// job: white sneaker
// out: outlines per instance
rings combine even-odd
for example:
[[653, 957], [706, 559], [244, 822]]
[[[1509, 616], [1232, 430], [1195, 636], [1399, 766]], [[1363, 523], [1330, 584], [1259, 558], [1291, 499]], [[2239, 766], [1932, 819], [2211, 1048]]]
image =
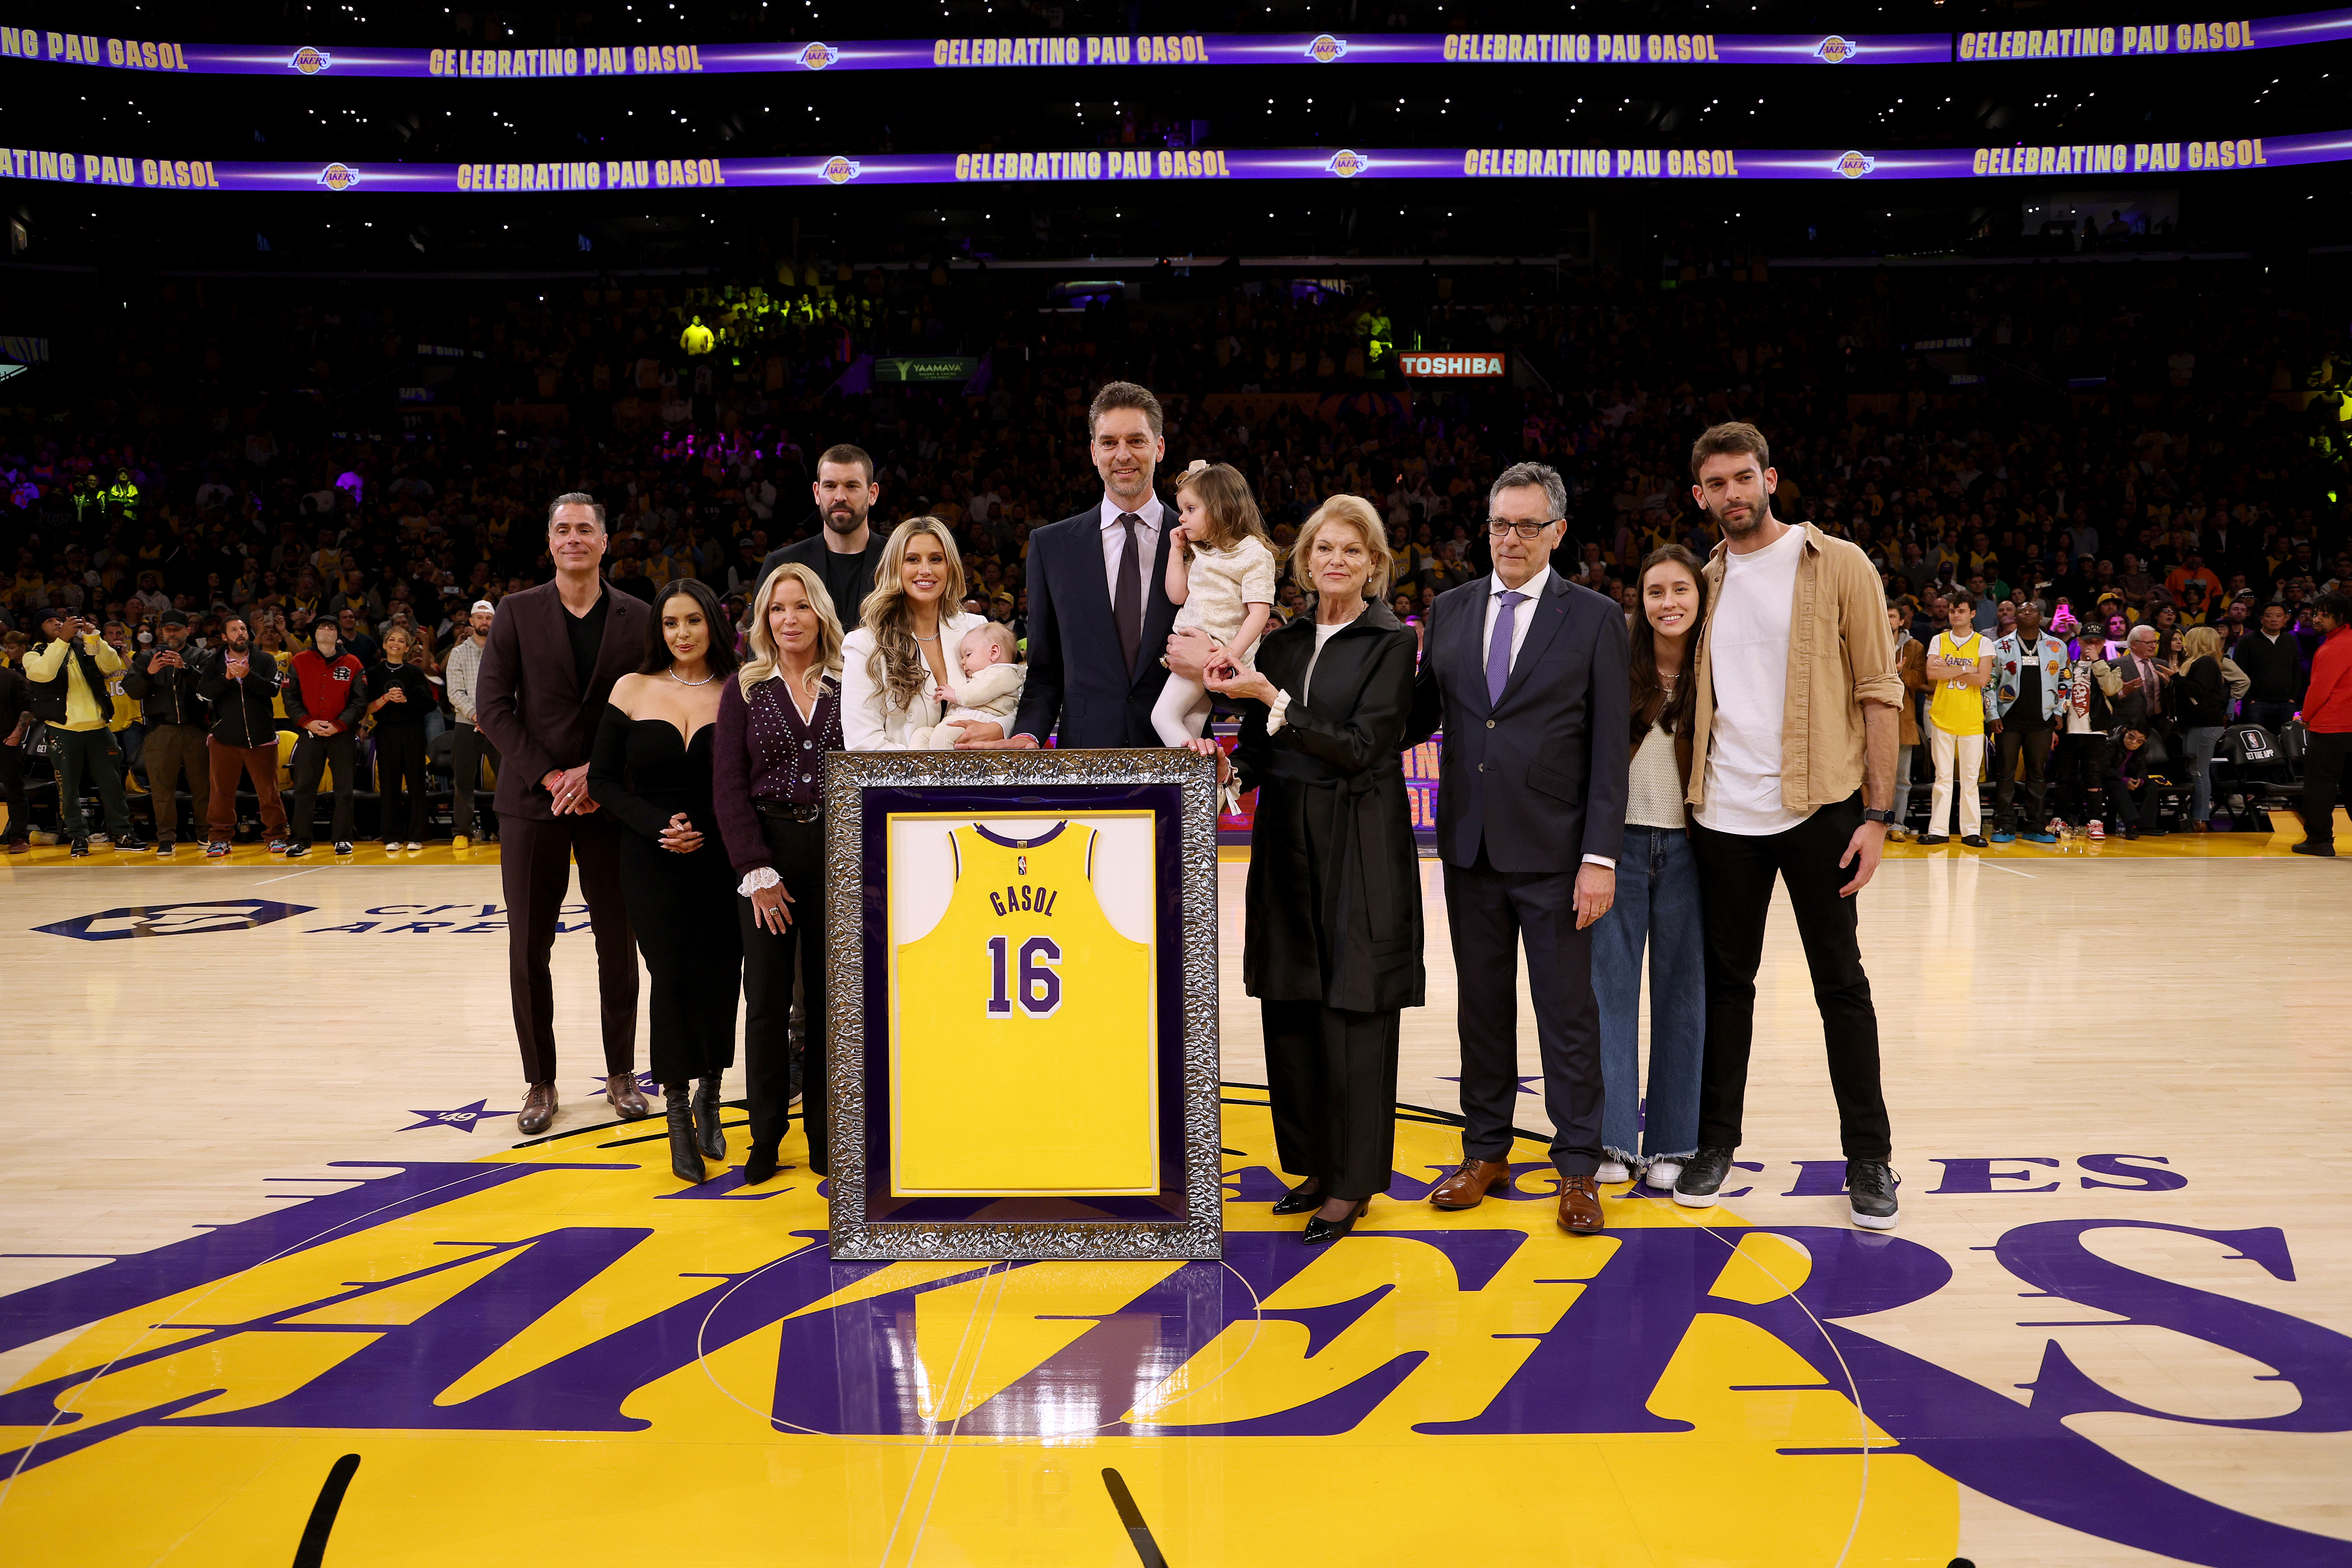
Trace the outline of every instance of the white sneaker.
[[1624, 1183], [1632, 1181], [1632, 1173], [1623, 1163], [1612, 1159], [1603, 1159], [1598, 1165], [1594, 1173], [1595, 1182], [1601, 1184]]
[[1643, 1176], [1644, 1184], [1655, 1190], [1671, 1191], [1681, 1173], [1682, 1166], [1680, 1161], [1652, 1161]]
[[409, 841], [404, 847], [410, 852], [420, 852], [425, 847], [422, 843], [415, 841]]

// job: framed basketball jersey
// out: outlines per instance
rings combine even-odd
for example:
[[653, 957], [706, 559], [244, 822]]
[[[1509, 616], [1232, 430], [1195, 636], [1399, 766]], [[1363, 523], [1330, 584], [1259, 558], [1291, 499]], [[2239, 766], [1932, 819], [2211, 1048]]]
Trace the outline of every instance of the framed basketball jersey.
[[971, 814], [891, 812], [886, 828], [892, 889], [885, 950], [889, 966], [888, 1190], [894, 1198], [1154, 1194], [1161, 1189], [1156, 870], [1150, 811], [990, 813], [978, 819]]

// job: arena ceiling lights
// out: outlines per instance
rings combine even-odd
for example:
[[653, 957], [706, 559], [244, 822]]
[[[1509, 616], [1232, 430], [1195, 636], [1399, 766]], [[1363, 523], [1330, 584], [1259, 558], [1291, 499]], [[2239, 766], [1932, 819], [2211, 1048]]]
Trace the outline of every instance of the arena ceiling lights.
[[1016, 185], [1035, 188], [1242, 181], [1471, 180], [1839, 180], [1994, 179], [2022, 176], [2242, 174], [2264, 169], [2352, 161], [2352, 131], [2274, 138], [1870, 151], [1857, 149], [1787, 151], [1719, 148], [1213, 149], [1088, 149], [1033, 153], [976, 153], [459, 163], [173, 161], [64, 151], [0, 148], [0, 177], [152, 190], [195, 192], [435, 193], [501, 195], [654, 189], [803, 188], [859, 184], [902, 186]]
[[145, 71], [248, 76], [354, 76], [508, 81], [520, 79], [996, 68], [1077, 68], [1147, 66], [1537, 64], [1805, 65], [1810, 66], [1966, 64], [2085, 58], [2147, 59], [2276, 48], [2352, 38], [2352, 10], [2240, 20], [1919, 34], [1507, 33], [1415, 34], [1169, 34], [644, 45], [550, 48], [448, 48], [208, 44], [124, 38], [31, 27], [0, 27], [0, 58]]

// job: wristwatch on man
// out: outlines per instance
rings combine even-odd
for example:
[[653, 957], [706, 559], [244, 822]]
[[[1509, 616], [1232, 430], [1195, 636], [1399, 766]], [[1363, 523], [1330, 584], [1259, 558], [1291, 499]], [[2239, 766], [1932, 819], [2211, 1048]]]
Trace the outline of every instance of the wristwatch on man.
[[1865, 808], [1864, 816], [1866, 822], [1874, 822], [1889, 826], [1893, 825], [1895, 819], [1892, 810], [1877, 808]]

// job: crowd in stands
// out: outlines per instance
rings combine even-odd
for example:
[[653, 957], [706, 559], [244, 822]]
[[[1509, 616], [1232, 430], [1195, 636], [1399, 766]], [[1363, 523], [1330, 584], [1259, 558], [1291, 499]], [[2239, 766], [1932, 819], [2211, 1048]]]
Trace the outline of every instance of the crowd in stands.
[[[1488, 570], [1482, 507], [1494, 474], [1524, 458], [1553, 464], [1570, 481], [1570, 573], [1632, 606], [1634, 569], [1660, 543], [1712, 549], [1683, 471], [1693, 430], [1736, 415], [1771, 432], [1781, 515], [1851, 538], [1869, 552], [1912, 638], [1951, 631], [1956, 602], [1989, 641], [2011, 634], [2025, 605], [2068, 648], [2118, 658], [2137, 627], [2153, 630], [2152, 658], [2185, 676], [2189, 634], [2210, 626], [2233, 672], [2223, 718], [2292, 719], [2319, 634], [2307, 606], [2352, 583], [2345, 395], [2352, 356], [2299, 294], [2223, 263], [1906, 272], [1780, 268], [1726, 256], [1660, 279], [1516, 268], [1381, 273], [1379, 282], [1155, 275], [1130, 297], [1061, 310], [1031, 274], [769, 262], [748, 279], [412, 294], [180, 280], [74, 342], [80, 353], [0, 421], [0, 649], [21, 674], [55, 612], [87, 620], [113, 656], [105, 726], [130, 763], [130, 799], [156, 786], [154, 654], [169, 647], [202, 673], [234, 622], [288, 677], [270, 706], [280, 727], [331, 719], [355, 734], [349, 772], [367, 778], [391, 752], [410, 786], [469, 723], [468, 651], [504, 595], [550, 576], [541, 522], [551, 495], [588, 490], [611, 508], [610, 582], [643, 598], [677, 576], [700, 577], [739, 617], [767, 552], [817, 531], [809, 489], [815, 453], [846, 440], [876, 456], [877, 524], [927, 512], [954, 529], [975, 582], [973, 609], [1023, 632], [1028, 530], [1093, 504], [1099, 484], [1083, 457], [1085, 400], [1102, 381], [1128, 376], [1158, 388], [1169, 409], [1167, 474], [1198, 458], [1232, 463], [1250, 480], [1277, 549], [1322, 497], [1359, 493], [1382, 512], [1401, 558], [1393, 607], [1410, 621], [1441, 591]], [[362, 712], [297, 717], [293, 656], [326, 645], [357, 668]], [[1506, 350], [1510, 374], [1489, 383], [1405, 380], [1400, 351]], [[964, 383], [898, 384], [872, 379], [872, 353], [965, 357]], [[2210, 731], [2210, 713], [2158, 706], [2146, 719], [2161, 731]], [[425, 837], [405, 806], [377, 833], [403, 845]], [[201, 695], [171, 723], [213, 724]]]

